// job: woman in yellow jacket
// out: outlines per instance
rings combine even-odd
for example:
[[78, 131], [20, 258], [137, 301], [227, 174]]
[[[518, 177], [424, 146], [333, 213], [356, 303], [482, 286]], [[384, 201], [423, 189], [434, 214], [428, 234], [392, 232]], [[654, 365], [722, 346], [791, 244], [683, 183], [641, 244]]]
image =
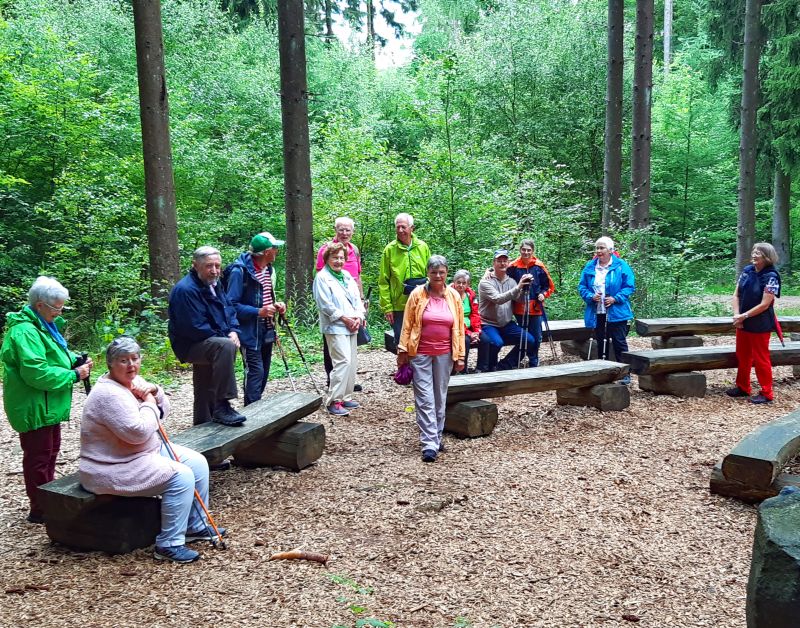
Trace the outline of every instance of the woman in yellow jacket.
[[439, 452], [444, 451], [442, 436], [445, 418], [446, 397], [451, 371], [463, 371], [465, 364], [465, 332], [463, 308], [459, 294], [447, 284], [448, 261], [442, 256], [434, 255], [429, 258], [427, 265], [427, 283], [416, 288], [411, 293], [405, 306], [403, 326], [398, 345], [397, 361], [398, 367], [409, 362], [412, 368], [417, 422], [419, 427], [423, 462], [434, 462]]

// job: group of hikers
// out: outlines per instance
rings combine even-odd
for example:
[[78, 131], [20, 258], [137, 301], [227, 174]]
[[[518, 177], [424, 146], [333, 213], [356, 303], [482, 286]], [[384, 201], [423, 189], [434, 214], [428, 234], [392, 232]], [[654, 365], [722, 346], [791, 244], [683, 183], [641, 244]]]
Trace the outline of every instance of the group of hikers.
[[[414, 217], [402, 212], [394, 220], [396, 236], [382, 251], [378, 281], [381, 310], [394, 332], [397, 349], [397, 382], [412, 382], [423, 462], [434, 462], [445, 448], [442, 440], [448, 383], [452, 374], [465, 372], [471, 345], [479, 345], [475, 373], [538, 366], [546, 299], [556, 290], [547, 268], [535, 255], [534, 241], [522, 239], [516, 260], [503, 248], [494, 251], [492, 265], [480, 278], [476, 296], [469, 271], [457, 269], [448, 285], [449, 263], [414, 234]], [[107, 372], [98, 379], [85, 403], [81, 425], [80, 483], [94, 493], [130, 496], [161, 496], [161, 531], [155, 542], [154, 558], [187, 564], [200, 557], [187, 543], [199, 540], [214, 541], [227, 530], [209, 525], [207, 513], [193, 506], [195, 497], [208, 504], [209, 466], [203, 456], [185, 447], [170, 446], [161, 425], [171, 408], [162, 388], [141, 377], [141, 349], [133, 338], [122, 336], [106, 347]], [[244, 363], [244, 406], [260, 400], [266, 388], [278, 322], [287, 306], [275, 296], [273, 263], [285, 243], [266, 231], [252, 237], [248, 249], [223, 270], [221, 253], [211, 245], [194, 250], [191, 269], [173, 288], [169, 297], [169, 340], [178, 360], [193, 364], [194, 425], [211, 421], [235, 428], [247, 420], [230, 402], [238, 397], [234, 365], [239, 351]], [[45, 521], [37, 487], [53, 480], [63, 421], [69, 420], [73, 384], [89, 378], [93, 360], [70, 351], [61, 332], [68, 291], [55, 278], [41, 276], [30, 287], [27, 304], [19, 313], [10, 313], [0, 356], [4, 365], [4, 401], [7, 418], [19, 436], [23, 454], [23, 475], [30, 506], [29, 523]], [[368, 304], [364, 294], [360, 253], [352, 241], [354, 222], [344, 216], [335, 220], [335, 236], [318, 250], [313, 292], [318, 309], [328, 387], [325, 407], [333, 415], [346, 415], [361, 406], [355, 399], [358, 337], [365, 331]], [[734, 294], [732, 326], [736, 328], [739, 375], [730, 396], [750, 396], [750, 369], [754, 363], [762, 392], [750, 399], [757, 404], [772, 400], [768, 342], [774, 319], [773, 302], [781, 291], [775, 249], [761, 242], [753, 249], [753, 264], [743, 271]], [[612, 239], [603, 236], [595, 242], [594, 257], [584, 265], [577, 290], [584, 301], [585, 327], [592, 328], [603, 360], [611, 343], [618, 359], [626, 350], [635, 282], [632, 268], [616, 253]], [[512, 346], [501, 360], [501, 348]]]

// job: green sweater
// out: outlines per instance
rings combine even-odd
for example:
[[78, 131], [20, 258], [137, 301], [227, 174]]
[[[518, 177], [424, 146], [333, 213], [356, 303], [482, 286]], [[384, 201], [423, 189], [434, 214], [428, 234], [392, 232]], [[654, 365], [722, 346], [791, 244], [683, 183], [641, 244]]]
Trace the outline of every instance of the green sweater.
[[404, 310], [409, 295], [403, 294], [403, 280], [410, 278], [425, 278], [427, 274], [427, 266], [428, 260], [431, 255], [428, 245], [412, 234], [412, 240], [409, 246], [404, 245], [396, 239], [385, 247], [382, 255], [378, 281], [380, 298], [380, 306], [383, 313]]
[[[3, 397], [5, 412], [13, 429], [20, 434], [69, 420], [73, 385], [79, 379], [71, 366], [78, 357], [61, 347], [52, 337], [36, 314], [28, 305], [21, 311], [7, 315], [7, 328], [0, 354], [4, 367]], [[54, 321], [59, 330], [64, 326], [64, 320], [60, 316]]]

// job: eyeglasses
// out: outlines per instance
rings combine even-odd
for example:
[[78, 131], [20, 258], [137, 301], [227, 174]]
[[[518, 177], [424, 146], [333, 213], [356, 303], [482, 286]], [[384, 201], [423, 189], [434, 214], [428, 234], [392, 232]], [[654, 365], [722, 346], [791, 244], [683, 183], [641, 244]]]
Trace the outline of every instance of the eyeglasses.
[[56, 313], [60, 313], [64, 311], [65, 307], [64, 305], [60, 306], [61, 307], [56, 307], [46, 302], [42, 301], [41, 303], [42, 303], [53, 312]]

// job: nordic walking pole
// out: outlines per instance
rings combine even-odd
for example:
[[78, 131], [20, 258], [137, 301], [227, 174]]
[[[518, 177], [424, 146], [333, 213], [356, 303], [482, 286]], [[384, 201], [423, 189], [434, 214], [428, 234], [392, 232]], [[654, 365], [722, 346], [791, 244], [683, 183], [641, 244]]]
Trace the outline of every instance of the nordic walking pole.
[[[220, 549], [226, 549], [226, 545], [212, 517], [198, 491], [194, 489], [195, 502], [192, 503], [195, 507], [199, 504], [206, 516], [204, 524], [210, 536], [212, 544], [216, 548], [219, 542]], [[176, 462], [180, 462], [164, 429], [159, 421], [158, 427], [158, 431], [162, 441], [170, 454], [171, 458]], [[209, 524], [213, 529], [214, 535], [208, 530]]]
[[296, 384], [295, 380], [290, 371], [285, 353], [276, 328], [275, 331], [275, 340], [285, 368], [286, 373], [289, 378], [294, 392], [297, 392]]
[[522, 330], [518, 352], [517, 369], [521, 368], [527, 352], [528, 337], [529, 315], [530, 295], [529, 290], [525, 292], [524, 309], [522, 317]]
[[303, 364], [311, 380], [316, 392], [321, 395], [323, 394], [317, 384], [310, 369], [294, 332], [289, 324], [288, 320], [283, 314], [279, 314], [280, 320], [289, 333], [297, 350]]
[[557, 359], [556, 354], [552, 333], [550, 329], [549, 323], [544, 304], [543, 300], [539, 302], [542, 312], [542, 317], [545, 327], [554, 361]]

